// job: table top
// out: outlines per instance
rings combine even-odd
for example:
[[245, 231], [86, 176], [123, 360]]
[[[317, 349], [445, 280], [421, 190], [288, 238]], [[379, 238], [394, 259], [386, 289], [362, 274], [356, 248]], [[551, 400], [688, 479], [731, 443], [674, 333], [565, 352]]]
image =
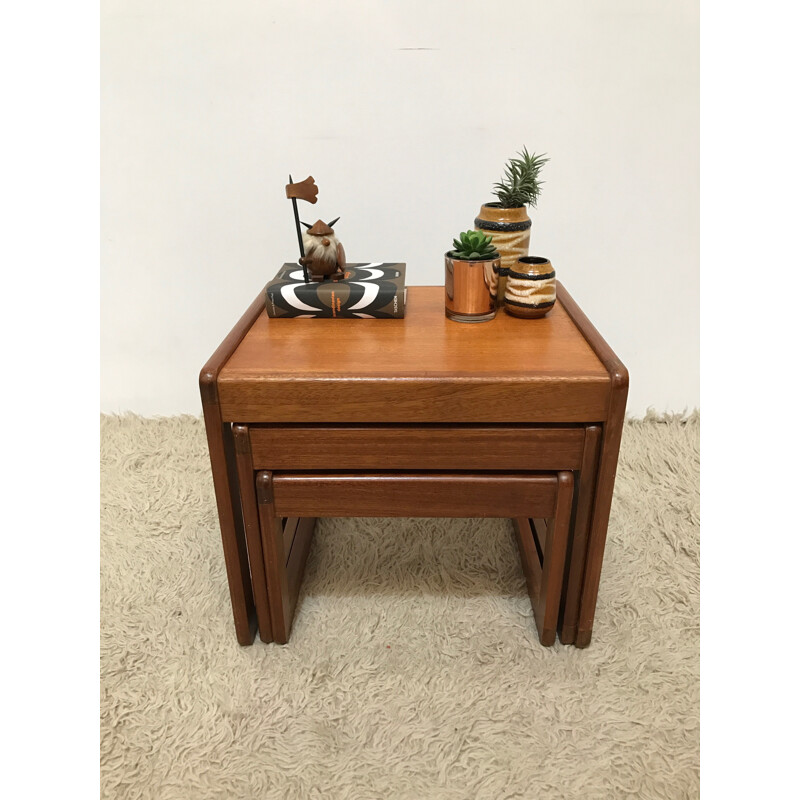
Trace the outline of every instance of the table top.
[[584, 422], [603, 419], [607, 408], [610, 379], [608, 371], [560, 300], [545, 318], [534, 320], [514, 318], [502, 311], [492, 321], [468, 324], [451, 321], [444, 315], [444, 288], [440, 287], [408, 287], [406, 318], [395, 320], [374, 320], [269, 318], [263, 308], [218, 374], [218, 391], [224, 419], [245, 422], [293, 421], [306, 422], [489, 422], [539, 421]]

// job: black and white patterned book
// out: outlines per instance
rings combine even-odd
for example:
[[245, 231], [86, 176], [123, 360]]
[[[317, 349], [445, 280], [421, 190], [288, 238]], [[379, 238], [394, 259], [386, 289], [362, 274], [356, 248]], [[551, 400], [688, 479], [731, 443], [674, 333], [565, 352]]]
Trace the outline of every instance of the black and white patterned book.
[[266, 287], [266, 308], [269, 317], [379, 319], [404, 318], [406, 304], [405, 263], [374, 262], [346, 264], [344, 280], [305, 283], [302, 267], [296, 263], [285, 263], [276, 276]]

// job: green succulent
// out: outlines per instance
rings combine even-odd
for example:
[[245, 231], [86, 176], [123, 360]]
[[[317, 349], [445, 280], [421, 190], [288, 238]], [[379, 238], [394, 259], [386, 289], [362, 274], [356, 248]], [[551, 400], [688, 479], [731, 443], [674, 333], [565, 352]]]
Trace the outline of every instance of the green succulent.
[[541, 168], [549, 159], [543, 155], [530, 155], [524, 147], [522, 152], [518, 153], [519, 157], [510, 159], [505, 167], [505, 175], [502, 181], [494, 184], [493, 192], [498, 199], [500, 208], [514, 208], [529, 205], [535, 207], [541, 188], [541, 182], [538, 178]]
[[492, 243], [492, 236], [487, 236], [481, 231], [470, 230], [460, 233], [460, 239], [453, 239], [454, 248], [451, 252], [454, 257], [466, 260], [480, 259], [498, 255], [498, 251]]

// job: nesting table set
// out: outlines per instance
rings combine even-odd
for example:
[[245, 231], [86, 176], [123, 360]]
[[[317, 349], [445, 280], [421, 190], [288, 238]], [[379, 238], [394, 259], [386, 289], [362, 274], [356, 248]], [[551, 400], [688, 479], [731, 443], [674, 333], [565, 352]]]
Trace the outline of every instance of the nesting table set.
[[542, 320], [522, 320], [500, 313], [491, 322], [467, 325], [445, 319], [443, 287], [409, 287], [404, 320], [269, 319], [261, 292], [202, 370], [200, 387], [236, 634], [240, 645], [252, 645], [257, 629], [262, 640], [287, 643], [317, 517], [497, 517], [512, 518], [540, 642], [587, 646], [591, 639], [628, 387], [628, 371], [560, 283], [555, 308]]

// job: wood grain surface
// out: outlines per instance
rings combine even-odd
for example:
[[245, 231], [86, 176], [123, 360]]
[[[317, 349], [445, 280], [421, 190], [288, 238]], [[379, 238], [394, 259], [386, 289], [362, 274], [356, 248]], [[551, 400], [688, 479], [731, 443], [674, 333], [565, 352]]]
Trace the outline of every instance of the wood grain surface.
[[[241, 493], [231, 423], [249, 423], [251, 452], [238, 460], [242, 476], [250, 469], [284, 470], [260, 473], [259, 521], [274, 637], [286, 641], [314, 525], [296, 519], [301, 516], [505, 516], [525, 520], [532, 536], [521, 543], [521, 553], [537, 559], [539, 589], [546, 593], [567, 580], [558, 605], [563, 618], [562, 640], [586, 647], [591, 638], [628, 386], [628, 371], [560, 283], [554, 311], [541, 320], [520, 320], [501, 313], [492, 322], [469, 326], [446, 320], [442, 287], [410, 287], [406, 320], [269, 320], [260, 294], [201, 371], [200, 384], [237, 636], [242, 645], [253, 641], [257, 604], [263, 619], [264, 597], [253, 598], [242, 505], [249, 493], [246, 485]], [[552, 573], [562, 542], [570, 562], [556, 578]], [[551, 517], [537, 543], [533, 517]], [[573, 496], [572, 473], [576, 470], [577, 496], [566, 512], [563, 498]], [[550, 601], [543, 641], [554, 634]], [[572, 542], [560, 534], [572, 516]], [[466, 470], [457, 475], [409, 470]], [[547, 470], [551, 475], [526, 476], [521, 470]], [[247, 515], [252, 540], [253, 515]], [[273, 609], [273, 592], [281, 599]]]
[[273, 473], [273, 484], [275, 512], [278, 516], [351, 517], [484, 517], [551, 516], [555, 505], [557, 482], [554, 474], [512, 474], [458, 475], [434, 473]]
[[[282, 524], [280, 516], [276, 514], [273, 499], [273, 475], [268, 470], [255, 473], [256, 494], [262, 541], [262, 546], [273, 638], [280, 645], [288, 642], [305, 567], [316, 523], [316, 518], [289, 518]], [[284, 535], [289, 531], [292, 537], [287, 541]]]
[[242, 341], [261, 312], [264, 303], [262, 290], [217, 348], [200, 372], [199, 384], [221, 534], [224, 556], [237, 640], [242, 645], [252, 644], [257, 628], [257, 618], [254, 601], [239, 491], [236, 461], [230, 421], [224, 421], [219, 403], [218, 380], [220, 371]]
[[255, 490], [255, 473], [253, 465], [248, 429], [247, 425], [234, 425], [232, 429], [235, 447], [238, 478], [241, 500], [243, 521], [248, 551], [248, 560], [250, 565], [253, 593], [260, 638], [265, 642], [273, 641], [272, 629], [261, 540], [261, 534]]
[[539, 320], [521, 320], [502, 313], [489, 323], [466, 325], [445, 318], [443, 287], [408, 287], [407, 318], [396, 320], [270, 319], [263, 310], [220, 372], [219, 380], [220, 403], [225, 420], [254, 422], [594, 422], [606, 418], [609, 374], [559, 302], [548, 316]]
[[558, 487], [553, 510], [547, 514], [548, 519], [546, 527], [542, 520], [516, 516], [513, 521], [523, 570], [540, 639], [541, 645], [550, 646], [555, 642], [557, 631], [562, 584], [569, 529], [574, 483], [573, 472], [566, 471], [557, 473]]
[[537, 621], [541, 644], [548, 646], [554, 643], [557, 631], [563, 577], [572, 508], [574, 485], [574, 474], [569, 471], [558, 472], [558, 488], [555, 512], [551, 522], [547, 526], [547, 534], [542, 571], [542, 581]]
[[540, 428], [516, 425], [498, 426], [378, 426], [358, 425], [318, 426], [296, 425], [250, 426], [252, 457], [256, 469], [297, 470], [361, 469], [370, 470], [496, 470], [519, 471], [577, 469], [581, 466], [584, 447], [584, 427]]
[[567, 563], [562, 592], [562, 617], [560, 631], [560, 639], [563, 644], [574, 644], [577, 632], [578, 618], [580, 610], [587, 547], [590, 536], [590, 530], [595, 491], [596, 477], [602, 429], [598, 426], [587, 426], [584, 451], [580, 468], [578, 472], [572, 535], [569, 540]]
[[575, 646], [586, 647], [591, 642], [595, 611], [610, 513], [629, 384], [628, 370], [586, 315], [562, 285], [558, 283], [558, 292], [565, 310], [600, 360], [610, 379], [607, 415], [603, 425], [592, 513], [592, 519], [586, 549], [586, 557], [577, 631], [575, 637]]

